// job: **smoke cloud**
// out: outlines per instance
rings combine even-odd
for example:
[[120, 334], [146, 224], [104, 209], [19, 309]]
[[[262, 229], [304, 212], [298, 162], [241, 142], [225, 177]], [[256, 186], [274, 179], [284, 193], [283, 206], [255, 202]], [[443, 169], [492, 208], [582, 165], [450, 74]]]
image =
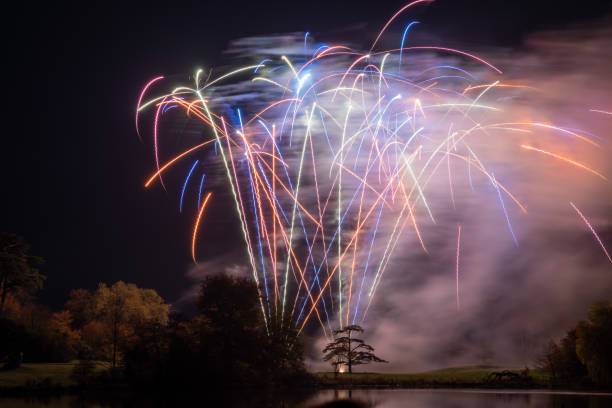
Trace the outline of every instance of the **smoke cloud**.
[[[249, 78], [216, 86], [210, 95], [212, 109], [228, 116], [234, 129], [247, 128], [246, 134], [260, 146], [270, 142], [271, 124], [275, 124], [279, 146], [295, 193], [301, 163], [300, 203], [313, 214], [331, 197], [320, 218], [327, 234], [324, 242], [306, 215], [296, 219], [292, 240], [298, 254], [307, 263], [306, 272], [315, 296], [330, 270], [321, 269], [319, 282], [314, 279], [316, 268], [325, 257], [333, 266], [339, 259], [333, 236], [337, 229], [339, 196], [347, 214], [340, 237], [345, 246], [355, 235], [360, 208], [377, 208], [358, 235], [357, 250], [341, 262], [342, 281], [335, 275], [324, 295], [325, 304], [318, 307], [327, 330], [339, 327], [339, 307], [343, 304], [343, 323], [363, 323], [365, 340], [375, 346], [377, 354], [391, 363], [367, 369], [404, 372], [475, 363], [514, 365], [531, 364], [548, 338], [556, 339], [586, 315], [586, 308], [595, 301], [609, 299], [612, 292], [612, 265], [591, 232], [571, 206], [570, 201], [585, 214], [605, 244], [612, 245], [612, 203], [610, 147], [612, 112], [612, 29], [602, 23], [584, 27], [536, 33], [527, 38], [519, 49], [485, 50], [477, 54], [503, 70], [503, 75], [466, 56], [429, 50], [407, 51], [400, 57], [379, 55], [353, 69], [363, 72], [341, 77], [356, 56], [350, 54], [319, 61], [297, 77], [280, 58], [285, 55], [298, 68], [322, 46], [300, 33], [236, 40], [226, 55], [233, 66], [263, 63], [259, 75], [283, 86]], [[271, 109], [260, 117], [269, 128], [248, 119], [274, 101], [299, 96], [320, 79], [323, 72], [335, 78], [321, 84], [307, 106]], [[238, 274], [250, 271], [247, 261], [235, 256], [237, 243], [232, 243], [231, 255], [218, 257], [187, 273], [194, 280], [201, 279], [203, 271], [222, 270], [233, 263]], [[312, 344], [308, 361], [312, 370], [327, 369], [319, 357], [327, 340], [313, 314], [305, 332]], [[241, 180], [248, 180], [248, 160], [241, 145], [231, 147]], [[371, 141], [383, 134], [390, 141], [396, 129], [398, 143], [382, 154]], [[293, 308], [296, 316], [304, 317], [311, 305], [303, 289]], [[288, 225], [292, 215], [292, 199], [287, 192], [278, 199]], [[372, 185], [364, 187], [362, 181], [377, 154], [390, 156], [365, 180]], [[384, 110], [384, 123], [364, 127], [364, 117]], [[401, 177], [385, 190], [395, 166], [404, 166]], [[403, 207], [401, 184], [409, 186], [410, 208]], [[271, 287], [273, 264], [265, 258], [266, 279]], [[256, 259], [260, 253], [251, 224], [252, 251]], [[217, 156], [214, 172], [221, 181], [225, 177]], [[243, 197], [252, 194], [248, 182], [238, 186]], [[382, 196], [389, 204], [376, 223]], [[420, 183], [411, 181], [405, 162], [414, 172]], [[386, 77], [375, 75], [384, 60]], [[341, 146], [353, 136], [354, 140], [345, 153]], [[275, 266], [284, 273], [286, 264], [283, 258]], [[343, 162], [340, 194], [337, 177]], [[247, 214], [255, 205], [245, 198]], [[232, 202], [227, 189], [220, 199]], [[409, 215], [413, 209], [418, 231]], [[262, 264], [257, 266], [263, 286]], [[341, 300], [338, 285], [345, 287]], [[352, 300], [347, 314], [349, 292]]]

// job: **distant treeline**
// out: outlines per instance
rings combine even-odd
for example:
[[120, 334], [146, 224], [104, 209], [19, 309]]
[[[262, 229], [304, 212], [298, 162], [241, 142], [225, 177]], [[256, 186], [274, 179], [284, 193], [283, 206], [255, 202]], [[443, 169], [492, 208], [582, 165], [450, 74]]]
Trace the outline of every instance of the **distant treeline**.
[[[78, 384], [109, 382], [142, 386], [177, 387], [225, 386], [266, 386], [279, 387], [312, 381], [303, 365], [303, 347], [289, 321], [263, 320], [257, 288], [251, 280], [222, 274], [209, 277], [202, 282], [197, 302], [197, 315], [191, 319], [169, 312], [170, 306], [153, 290], [120, 281], [111, 286], [101, 283], [95, 291], [80, 289], [72, 290], [62, 310], [56, 313], [36, 302], [34, 296], [45, 278], [31, 265], [42, 260], [29, 255], [29, 247], [22, 238], [11, 233], [0, 236], [0, 334], [0, 367], [13, 370], [23, 362], [66, 362], [77, 359], [81, 361], [74, 370], [73, 377]], [[107, 361], [111, 369], [101, 373], [95, 361]]]
[[[27, 243], [18, 235], [2, 233], [0, 237], [0, 368], [8, 370], [17, 368], [23, 362], [64, 362], [79, 360], [72, 377], [79, 385], [94, 385], [117, 384], [160, 389], [176, 389], [210, 387], [280, 387], [312, 385], [325, 385], [324, 377], [317, 380], [305, 370], [303, 359], [303, 344], [289, 317], [264, 320], [257, 288], [252, 280], [222, 274], [210, 276], [201, 283], [196, 305], [197, 315], [190, 319], [170, 311], [170, 305], [152, 289], [145, 289], [120, 281], [110, 286], [100, 283], [95, 291], [80, 289], [72, 290], [62, 310], [55, 312], [37, 303], [34, 294], [41, 288], [45, 278], [34, 266], [43, 262], [40, 258], [30, 255]], [[548, 374], [552, 386], [573, 388], [583, 386], [612, 387], [612, 303], [605, 302], [593, 305], [589, 310], [588, 319], [580, 322], [557, 343], [550, 341], [538, 362]], [[109, 369], [100, 371], [99, 361], [108, 362]], [[527, 372], [517, 379], [523, 385], [529, 376]]]
[[[223, 275], [215, 275], [203, 281], [197, 303], [197, 316], [192, 319], [168, 312], [170, 307], [154, 290], [141, 288], [120, 281], [109, 287], [102, 284], [93, 292], [82, 289], [73, 290], [63, 310], [54, 313], [32, 301], [25, 302], [9, 296], [0, 325], [1, 336], [0, 347], [4, 356], [5, 369], [17, 368], [21, 362], [66, 362], [77, 359], [82, 361], [74, 368], [73, 379], [83, 386], [101, 383], [125, 383], [135, 386], [184, 387], [219, 386], [228, 387], [263, 386], [281, 387], [312, 382], [303, 365], [303, 348], [294, 330], [275, 322], [265, 323], [261, 317], [256, 287], [251, 280]], [[95, 361], [107, 361], [112, 368], [101, 373]]]

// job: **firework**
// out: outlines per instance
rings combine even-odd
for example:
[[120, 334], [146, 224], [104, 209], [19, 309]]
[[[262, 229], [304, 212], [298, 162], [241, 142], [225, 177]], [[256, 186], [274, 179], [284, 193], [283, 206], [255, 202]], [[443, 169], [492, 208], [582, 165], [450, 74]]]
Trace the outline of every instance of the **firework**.
[[570, 203], [571, 207], [572, 207], [584, 222], [587, 226], [593, 235], [600, 246], [602, 250], [610, 262], [612, 263], [612, 258], [601, 240], [599, 236], [591, 224], [578, 208], [571, 202]]
[[[526, 206], [486, 166], [477, 145], [494, 144], [500, 138], [521, 138], [514, 146], [538, 160], [556, 160], [606, 181], [604, 174], [555, 150], [555, 144], [546, 150], [532, 145], [543, 142], [540, 133], [561, 135], [595, 150], [599, 146], [588, 133], [536, 121], [507, 116], [505, 107], [514, 101], [503, 92], [537, 92], [531, 85], [505, 82], [500, 69], [477, 55], [449, 48], [424, 46], [406, 46], [418, 21], [412, 21], [403, 27], [399, 48], [386, 51], [377, 49], [386, 31], [399, 17], [430, 0], [418, 0], [400, 9], [384, 26], [366, 53], [343, 45], [316, 44], [308, 33], [284, 55], [255, 53], [250, 59], [258, 61], [204, 82], [202, 69], [196, 73], [194, 85], [182, 86], [143, 102], [143, 96], [165, 83], [162, 76], [147, 83], [137, 103], [136, 127], [140, 111], [154, 110], [153, 137], [156, 171], [145, 183], [146, 188], [161, 180], [164, 173], [186, 167], [187, 172], [180, 192], [179, 209], [184, 212], [184, 191], [191, 182], [199, 189], [192, 238], [192, 257], [197, 263], [197, 238], [204, 211], [212, 196], [204, 169], [208, 163], [220, 163], [240, 226], [252, 274], [261, 296], [261, 311], [267, 323], [275, 319], [290, 320], [300, 331], [315, 317], [327, 335], [329, 329], [363, 321], [399, 244], [413, 237], [424, 252], [432, 256], [422, 227], [438, 223], [435, 209], [443, 199], [455, 211], [464, 193], [485, 195], [483, 201], [500, 209], [506, 222], [497, 227], [518, 247], [520, 239], [510, 220], [527, 213]], [[161, 163], [159, 149], [159, 122], [170, 108], [181, 108], [185, 115], [207, 129], [205, 139]], [[459, 261], [462, 227], [456, 223], [456, 306], [459, 310]], [[449, 63], [430, 66], [431, 54], [442, 55]], [[595, 235], [605, 252], [605, 247], [581, 213], [574, 207]]]

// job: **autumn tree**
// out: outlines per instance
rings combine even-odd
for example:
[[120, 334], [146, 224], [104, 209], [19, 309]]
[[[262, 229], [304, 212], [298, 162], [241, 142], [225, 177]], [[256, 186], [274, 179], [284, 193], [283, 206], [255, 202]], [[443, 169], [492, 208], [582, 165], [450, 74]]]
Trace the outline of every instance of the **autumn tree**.
[[352, 373], [352, 367], [356, 365], [368, 364], [374, 362], [379, 362], [386, 363], [386, 361], [373, 354], [374, 348], [366, 343], [361, 339], [352, 337], [354, 332], [363, 333], [363, 328], [357, 325], [350, 325], [338, 330], [334, 331], [335, 339], [326, 346], [323, 351], [324, 355], [324, 361], [330, 361], [337, 372], [340, 366], [348, 366], [348, 373]]
[[70, 291], [69, 298], [63, 307], [70, 313], [71, 319], [71, 326], [75, 329], [81, 329], [95, 317], [95, 306], [93, 300], [93, 294], [89, 291], [85, 289], [74, 289]]
[[109, 287], [101, 282], [93, 296], [94, 305], [97, 316], [109, 326], [112, 349], [112, 365], [116, 367], [118, 345], [127, 335], [126, 331], [135, 326], [150, 322], [167, 323], [169, 306], [153, 289], [142, 289], [133, 284], [128, 284], [120, 281]]
[[0, 233], [0, 316], [3, 316], [5, 302], [8, 295], [29, 294], [41, 289], [44, 278], [33, 265], [42, 263], [42, 258], [29, 254], [30, 246], [23, 238], [15, 234], [9, 233]]
[[81, 332], [72, 328], [72, 317], [70, 312], [66, 310], [62, 311], [53, 313], [50, 319], [50, 326], [62, 339], [65, 345], [74, 351], [78, 350], [81, 340]]
[[80, 333], [82, 341], [80, 346], [79, 355], [80, 359], [93, 360], [107, 360], [112, 357], [111, 337], [107, 326], [104, 322], [97, 320], [91, 320], [80, 329]]

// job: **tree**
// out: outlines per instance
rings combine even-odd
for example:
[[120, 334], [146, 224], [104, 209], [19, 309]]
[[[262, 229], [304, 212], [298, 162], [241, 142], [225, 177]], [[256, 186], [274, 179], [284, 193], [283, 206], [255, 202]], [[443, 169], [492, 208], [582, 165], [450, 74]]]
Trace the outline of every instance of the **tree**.
[[65, 303], [64, 308], [69, 311], [72, 319], [71, 324], [72, 328], [77, 329], [81, 329], [94, 318], [95, 310], [94, 311], [95, 306], [93, 300], [93, 294], [89, 291], [85, 289], [74, 289], [70, 291], [69, 298]]
[[107, 361], [112, 358], [112, 350], [111, 346], [112, 342], [107, 325], [98, 320], [93, 320], [84, 325], [80, 331], [81, 333], [82, 343], [79, 352], [79, 358], [87, 360], [102, 360]]
[[304, 345], [296, 327], [291, 317], [288, 313], [283, 318], [278, 314], [268, 319], [268, 331], [265, 356], [266, 366], [269, 376], [274, 382], [290, 386], [310, 380], [304, 364]]
[[560, 364], [558, 364], [557, 374], [560, 378], [570, 380], [578, 380], [587, 376], [587, 371], [584, 365], [579, 358], [577, 354], [577, 333], [576, 329], [570, 329], [565, 336], [559, 343], [559, 352]]
[[336, 372], [343, 365], [348, 367], [348, 372], [352, 374], [352, 367], [356, 365], [368, 364], [374, 362], [379, 362], [386, 363], [387, 361], [381, 359], [373, 354], [374, 348], [360, 339], [352, 337], [353, 332], [364, 332], [363, 328], [357, 325], [350, 325], [338, 330], [334, 331], [335, 339], [324, 348], [323, 353], [326, 353], [324, 357], [324, 361], [332, 361], [331, 363], [335, 368]]
[[537, 359], [537, 366], [545, 371], [549, 373], [551, 381], [555, 381], [557, 378], [559, 348], [557, 344], [551, 339], [546, 344]]
[[167, 324], [169, 306], [153, 289], [142, 289], [133, 284], [129, 284], [119, 281], [110, 287], [103, 283], [99, 284], [98, 288], [94, 295], [95, 310], [100, 318], [107, 323], [111, 330], [112, 353], [112, 365], [116, 367], [118, 344], [126, 337], [129, 329], [141, 324], [153, 321], [163, 324]]
[[266, 336], [265, 326], [260, 309], [259, 297], [256, 285], [251, 279], [235, 277], [224, 274], [207, 277], [201, 284], [197, 307], [199, 315], [193, 322], [198, 326], [200, 354], [206, 365], [217, 374], [219, 378], [225, 376], [228, 380], [253, 379], [257, 377], [256, 373], [264, 360]]
[[157, 385], [170, 388], [203, 387], [285, 386], [303, 384], [310, 380], [303, 363], [303, 346], [294, 325], [288, 316], [282, 323], [277, 316], [264, 321], [256, 284], [253, 280], [222, 273], [207, 277], [201, 284], [197, 304], [197, 316], [189, 321], [179, 315], [173, 315], [166, 327], [152, 324], [137, 327], [133, 339], [123, 349], [125, 354], [123, 360], [126, 376], [133, 385]]
[[80, 349], [81, 341], [81, 332], [72, 328], [72, 317], [70, 311], [65, 310], [51, 314], [50, 323], [50, 328], [60, 335], [65, 345], [75, 352]]
[[0, 233], [0, 316], [3, 316], [5, 300], [9, 293], [13, 295], [20, 294], [29, 294], [41, 289], [44, 278], [32, 264], [38, 264], [42, 263], [42, 258], [35, 256], [29, 254], [30, 247], [23, 238], [15, 234], [9, 233]]
[[123, 363], [125, 376], [131, 384], [136, 386], [157, 387], [166, 387], [173, 390], [193, 386], [201, 387], [207, 381], [201, 381], [202, 365], [198, 359], [196, 336], [192, 333], [189, 322], [183, 320], [182, 316], [177, 314], [171, 314], [167, 326], [154, 323], [140, 326], [136, 329], [135, 338], [125, 350]]
[[566, 336], [561, 339], [558, 344], [551, 340], [549, 341], [538, 360], [539, 366], [550, 374], [550, 377], [553, 382], [561, 382], [565, 384], [580, 382], [587, 376], [587, 370], [578, 357], [576, 349], [577, 337], [576, 329], [572, 329], [567, 332]]
[[589, 307], [588, 321], [581, 321], [578, 325], [576, 331], [577, 335], [576, 350], [578, 356], [587, 369], [590, 377], [597, 383], [604, 386], [612, 386], [612, 303], [608, 302], [602, 302]]

